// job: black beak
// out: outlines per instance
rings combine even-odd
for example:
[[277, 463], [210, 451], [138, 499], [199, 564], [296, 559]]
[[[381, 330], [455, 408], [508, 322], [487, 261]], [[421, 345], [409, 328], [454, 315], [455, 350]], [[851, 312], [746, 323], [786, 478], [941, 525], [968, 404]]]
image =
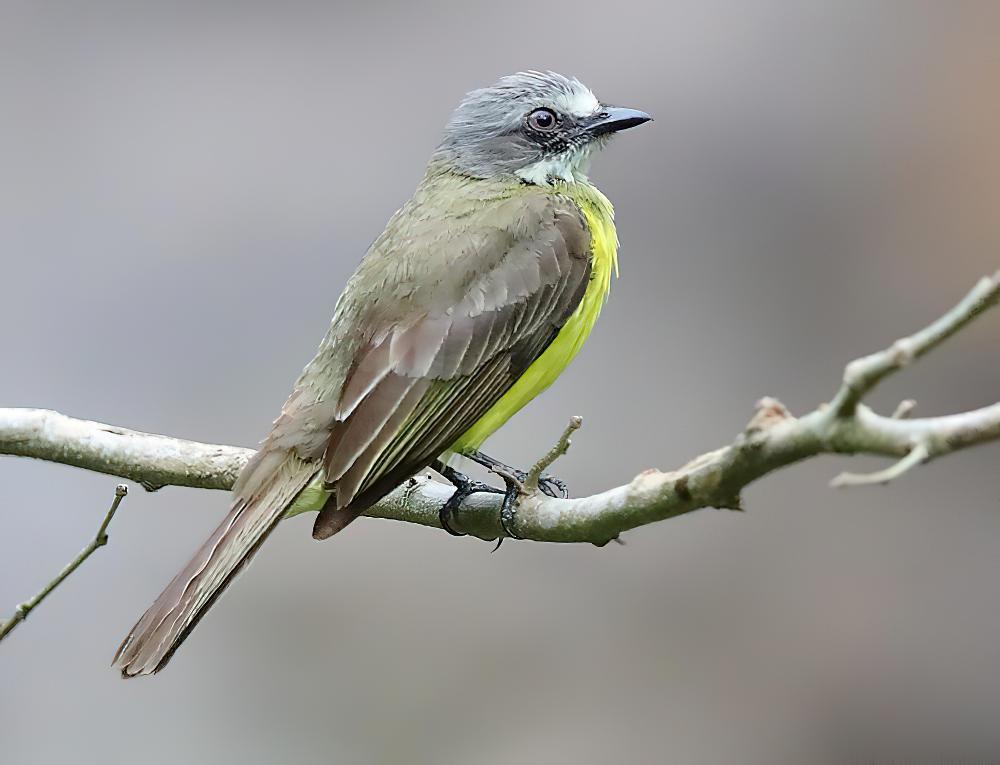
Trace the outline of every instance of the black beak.
[[631, 128], [652, 120], [651, 115], [638, 110], [621, 107], [604, 106], [599, 112], [592, 117], [583, 122], [583, 127], [594, 137]]

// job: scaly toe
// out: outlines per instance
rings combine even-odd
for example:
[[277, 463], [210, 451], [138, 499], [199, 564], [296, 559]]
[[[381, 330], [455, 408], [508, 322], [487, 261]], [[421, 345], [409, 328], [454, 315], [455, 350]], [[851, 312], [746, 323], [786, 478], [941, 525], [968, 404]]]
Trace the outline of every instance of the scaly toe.
[[569, 497], [569, 493], [567, 484], [557, 477], [547, 474], [543, 474], [539, 477], [538, 484], [540, 490], [547, 495], [554, 498], [561, 498], [565, 499]]
[[514, 476], [501, 475], [505, 482], [506, 487], [500, 513], [500, 525], [507, 537], [515, 539], [522, 539], [512, 529], [515, 519], [518, 499], [523, 487], [521, 483]]

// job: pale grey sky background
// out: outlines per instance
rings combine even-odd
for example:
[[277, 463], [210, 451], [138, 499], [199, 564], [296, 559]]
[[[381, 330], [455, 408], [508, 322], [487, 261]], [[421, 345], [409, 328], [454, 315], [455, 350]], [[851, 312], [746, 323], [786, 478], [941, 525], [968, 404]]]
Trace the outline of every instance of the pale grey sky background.
[[[520, 68], [550, 68], [582, 78], [605, 100], [649, 110], [657, 121], [620, 137], [594, 164], [592, 177], [618, 206], [622, 272], [591, 342], [564, 378], [489, 443], [493, 454], [527, 465], [551, 443], [571, 413], [586, 421], [558, 472], [578, 495], [621, 483], [646, 466], [669, 468], [732, 439], [765, 393], [802, 412], [833, 394], [844, 362], [924, 325], [1000, 264], [1000, 8], [985, 2], [470, 2], [90, 3], [5, 1], [0, 11], [0, 405], [32, 406], [190, 438], [251, 445], [262, 436], [327, 325], [336, 296], [368, 244], [414, 187], [450, 110], [466, 91]], [[0, 647], [0, 749], [4, 763], [96, 762], [191, 763], [831, 763], [893, 757], [1000, 757], [1000, 477], [996, 445], [938, 461], [888, 488], [834, 493], [825, 483], [847, 463], [830, 458], [785, 470], [746, 491], [747, 514], [706, 510], [629, 533], [625, 548], [508, 543], [494, 556], [488, 544], [389, 522], [362, 520], [326, 544], [312, 542], [307, 518], [285, 525], [162, 675], [124, 684], [107, 666], [120, 638], [226, 509], [222, 493], [169, 488], [151, 495], [135, 488], [111, 530], [111, 542]], [[48, 464], [0, 458], [0, 612], [34, 592], [91, 536], [112, 496], [115, 479]], [[1000, 317], [993, 315], [893, 380], [873, 398], [883, 410], [912, 395], [925, 415], [967, 409], [998, 400]]]

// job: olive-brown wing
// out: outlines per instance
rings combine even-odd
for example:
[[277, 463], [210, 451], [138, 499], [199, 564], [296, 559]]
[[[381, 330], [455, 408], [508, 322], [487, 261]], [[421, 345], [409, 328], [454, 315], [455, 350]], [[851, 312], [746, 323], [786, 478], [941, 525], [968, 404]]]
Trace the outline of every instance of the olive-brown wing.
[[416, 471], [428, 465], [491, 408], [543, 352], [580, 303], [590, 277], [590, 238], [581, 216], [575, 209], [553, 208], [549, 223], [512, 245], [494, 268], [478, 275], [466, 287], [462, 299], [440, 311], [424, 313], [404, 325], [392, 327], [360, 352], [343, 389], [324, 459], [324, 478], [333, 495], [318, 519], [313, 535], [322, 538], [334, 533]]

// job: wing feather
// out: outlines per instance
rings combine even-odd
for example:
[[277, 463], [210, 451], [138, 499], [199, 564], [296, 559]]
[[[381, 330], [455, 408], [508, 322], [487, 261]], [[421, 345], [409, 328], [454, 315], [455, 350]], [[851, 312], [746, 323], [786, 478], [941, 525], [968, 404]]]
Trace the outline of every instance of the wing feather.
[[339, 480], [372, 443], [376, 441], [393, 419], [393, 415], [403, 404], [418, 378], [388, 373], [360, 403], [336, 434], [336, 442], [327, 451], [324, 464], [325, 479], [328, 484]]
[[590, 273], [589, 236], [580, 213], [565, 200], [549, 196], [547, 206], [530, 206], [542, 219], [508, 246], [499, 258], [487, 259], [491, 266], [471, 275], [444, 303], [428, 306], [426, 312], [371, 334], [374, 342], [359, 352], [360, 359], [345, 382], [339, 410], [343, 419], [333, 427], [324, 462], [325, 480], [334, 493], [315, 524], [314, 535], [323, 537], [335, 532], [393, 487], [441, 454], [489, 410], [551, 342], [580, 301]]

